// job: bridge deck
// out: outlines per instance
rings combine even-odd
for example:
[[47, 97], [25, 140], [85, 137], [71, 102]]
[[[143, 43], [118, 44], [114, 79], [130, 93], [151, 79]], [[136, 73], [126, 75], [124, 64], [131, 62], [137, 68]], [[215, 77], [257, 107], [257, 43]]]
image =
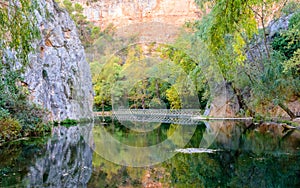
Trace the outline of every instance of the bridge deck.
[[[254, 119], [250, 117], [240, 118], [218, 117], [207, 117], [202, 115], [199, 109], [178, 109], [174, 110], [166, 109], [120, 109], [122, 110], [113, 111], [108, 113], [108, 112], [104, 113], [104, 116], [111, 116], [115, 119], [121, 121], [144, 122], [157, 122], [164, 123], [187, 124], [196, 124], [202, 121], [217, 120], [250, 120]], [[98, 112], [94, 114], [97, 116], [102, 116], [102, 112]]]

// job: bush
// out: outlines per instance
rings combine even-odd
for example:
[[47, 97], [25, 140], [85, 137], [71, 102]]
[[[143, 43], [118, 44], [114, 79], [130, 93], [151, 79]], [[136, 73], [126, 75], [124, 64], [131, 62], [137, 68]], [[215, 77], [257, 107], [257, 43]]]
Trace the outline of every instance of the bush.
[[4, 118], [0, 119], [0, 140], [3, 141], [7, 141], [16, 139], [21, 136], [21, 133], [22, 127], [18, 121], [14, 119], [10, 118]]
[[69, 127], [70, 126], [77, 125], [79, 122], [77, 120], [71, 119], [66, 119], [60, 122], [61, 123], [55, 122], [53, 123], [56, 125], [58, 125], [59, 124], [63, 126]]
[[295, 28], [299, 29], [300, 25], [300, 11], [299, 11], [295, 13], [294, 13], [292, 17], [290, 18], [289, 23], [289, 27], [288, 25], [289, 29], [291, 29]]
[[277, 33], [274, 38], [271, 45], [273, 49], [279, 52], [286, 57], [287, 60], [291, 58], [294, 54], [300, 47], [300, 41], [299, 43], [300, 35], [299, 29], [300, 25], [300, 12], [296, 13], [290, 18], [289, 26], [289, 29], [280, 33]]

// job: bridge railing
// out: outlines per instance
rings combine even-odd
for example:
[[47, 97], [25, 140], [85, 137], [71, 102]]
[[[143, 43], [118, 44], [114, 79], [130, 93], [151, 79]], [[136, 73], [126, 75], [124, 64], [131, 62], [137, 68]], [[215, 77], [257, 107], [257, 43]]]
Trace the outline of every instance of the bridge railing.
[[186, 116], [190, 117], [193, 116], [198, 116], [202, 115], [199, 109], [118, 109], [120, 110], [112, 111], [113, 115], [134, 115], [138, 116], [141, 115], [146, 116], [144, 115], [155, 116]]

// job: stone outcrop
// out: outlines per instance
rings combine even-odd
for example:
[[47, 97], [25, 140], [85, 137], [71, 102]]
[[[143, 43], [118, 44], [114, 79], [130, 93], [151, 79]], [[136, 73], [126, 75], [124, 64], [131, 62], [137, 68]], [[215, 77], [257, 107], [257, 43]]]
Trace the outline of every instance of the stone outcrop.
[[31, 55], [29, 66], [25, 74], [25, 81], [28, 85], [31, 100], [45, 108], [49, 111], [51, 120], [62, 120], [68, 118], [73, 119], [92, 118], [92, 108], [93, 94], [91, 77], [89, 65], [85, 59], [85, 52], [77, 33], [75, 24], [71, 19], [66, 11], [60, 9], [53, 0], [42, 0], [38, 2], [40, 9], [35, 11], [39, 28], [41, 32], [41, 40], [34, 44], [38, 51], [36, 54]]
[[234, 92], [230, 84], [229, 84], [224, 81], [223, 81], [219, 83], [217, 82], [213, 84], [210, 84], [211, 94], [213, 98], [213, 99], [210, 105], [210, 108], [206, 109], [206, 111], [204, 115], [208, 115], [214, 117], [236, 117], [236, 114], [239, 112], [240, 108], [237, 97]]

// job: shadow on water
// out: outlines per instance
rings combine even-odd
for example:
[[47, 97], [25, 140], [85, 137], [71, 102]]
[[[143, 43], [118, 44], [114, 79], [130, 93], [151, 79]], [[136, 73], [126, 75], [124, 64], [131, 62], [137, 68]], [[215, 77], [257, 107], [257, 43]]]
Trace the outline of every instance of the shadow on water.
[[[177, 147], [179, 142], [189, 133], [182, 125], [168, 124], [162, 124], [151, 131], [143, 132], [136, 132], [122, 125], [118, 122], [107, 119], [105, 124], [98, 123], [81, 125], [69, 128], [57, 127], [53, 130], [53, 135], [49, 138], [19, 141], [0, 148], [0, 183], [1, 187], [110, 187], [300, 187], [300, 130], [287, 131], [275, 126], [246, 128], [248, 125], [242, 122], [217, 121], [195, 125], [194, 133], [187, 144], [183, 147]], [[112, 138], [126, 145], [137, 147], [145, 147], [154, 146], [169, 139], [176, 132], [176, 137], [169, 142], [178, 148], [170, 147], [174, 151], [164, 151], [174, 153], [173, 157], [169, 158], [158, 164], [137, 168], [113, 164], [112, 160], [103, 158], [101, 153], [93, 152], [103, 135], [103, 131], [110, 134]], [[162, 153], [142, 153], [130, 153], [117, 148], [112, 148], [108, 145], [104, 145], [102, 151], [108, 153], [112, 152], [116, 155], [120, 155], [124, 161], [131, 159], [134, 155], [146, 161], [145, 155], [152, 159], [157, 159], [166, 154]], [[182, 131], [177, 135], [176, 130]]]

